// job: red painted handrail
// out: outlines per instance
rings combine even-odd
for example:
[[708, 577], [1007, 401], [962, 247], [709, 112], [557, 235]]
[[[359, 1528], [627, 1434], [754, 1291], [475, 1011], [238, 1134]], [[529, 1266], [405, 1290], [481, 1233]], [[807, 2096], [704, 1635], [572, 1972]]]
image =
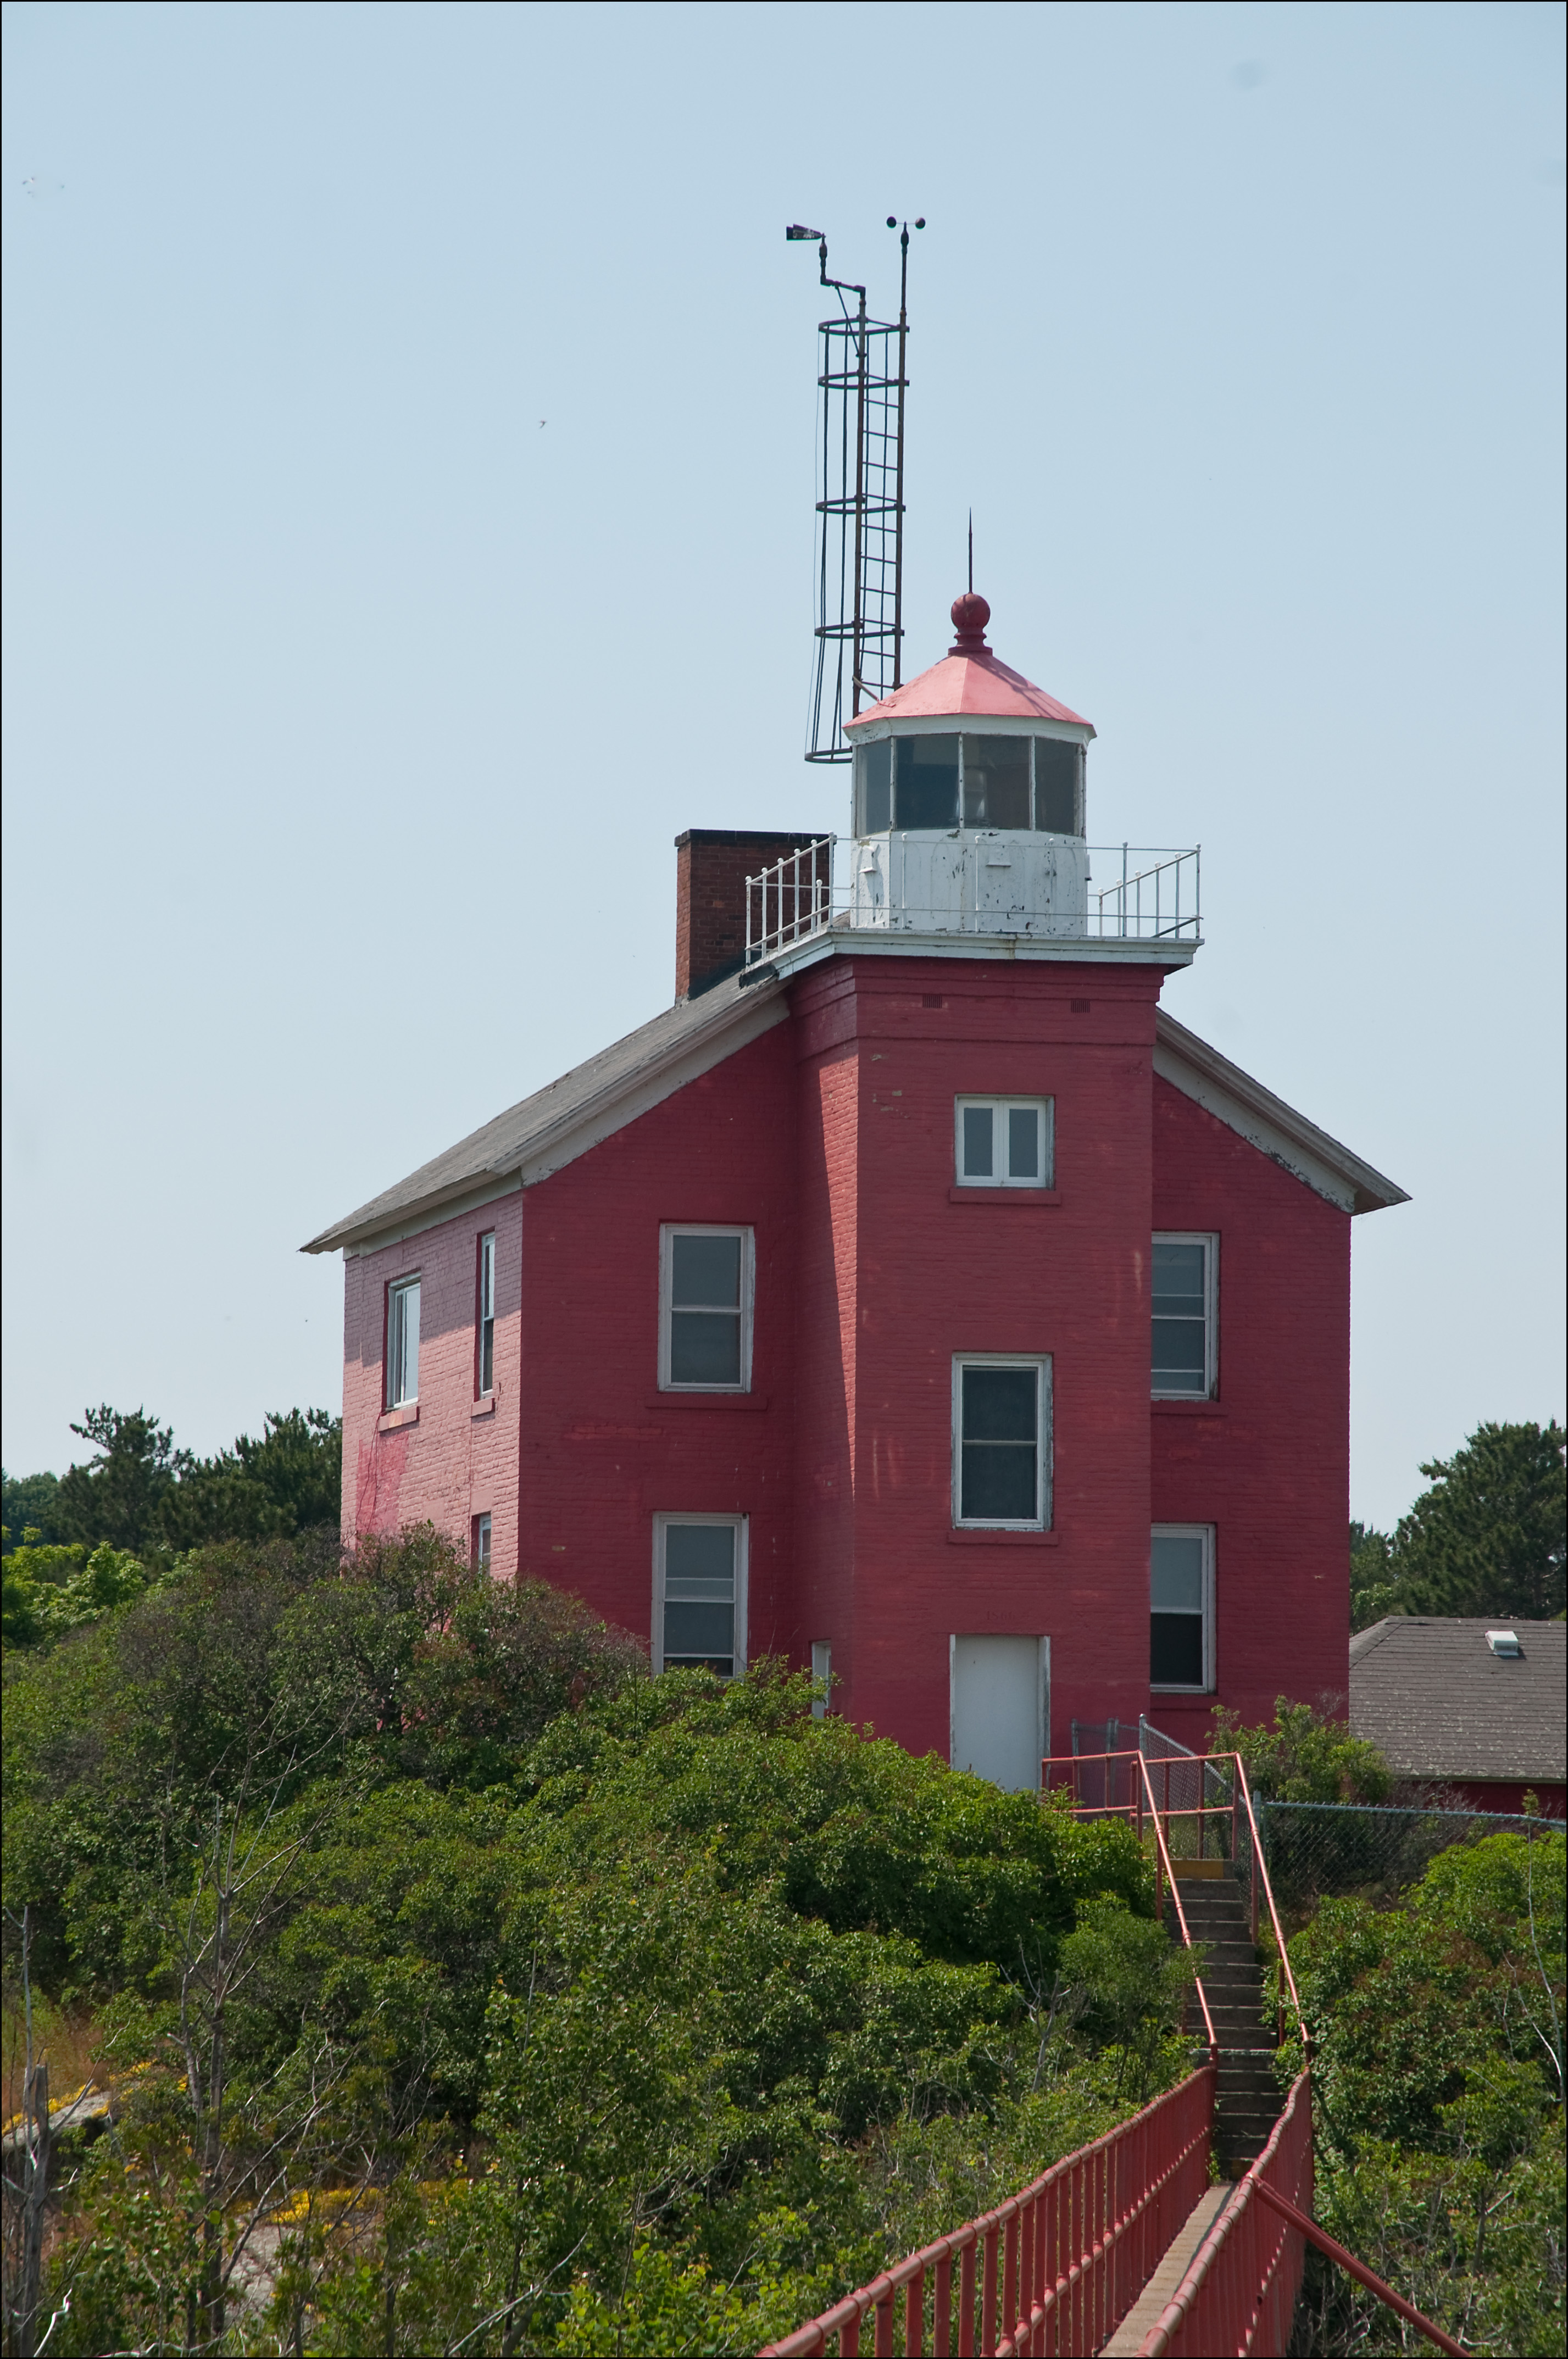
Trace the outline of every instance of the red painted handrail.
[[[937, 2359], [1013, 2359], [1013, 2354], [1091, 2354], [1100, 2349], [1132, 2307], [1162, 2255], [1207, 2185], [1216, 2071], [1211, 2063], [1099, 2139], [1060, 2161], [1008, 2201], [911, 2256], [768, 2348], [760, 2359], [812, 2359], [835, 2339], [842, 2359], [860, 2354], [862, 2321], [872, 2312], [877, 2354], [892, 2354], [897, 2298], [904, 2293], [904, 2351], [912, 2355], [925, 2351], [928, 2287], [931, 2297], [931, 2348]], [[960, 2262], [954, 2321], [953, 2260]]]
[[[1155, 1830], [1158, 1858], [1168, 1880], [1183, 1944], [1190, 1950], [1193, 1947], [1160, 1819], [1155, 1805], [1152, 1787], [1143, 1756], [1140, 1752], [1136, 1757], [1138, 1762], [1143, 1789], [1146, 1793]], [[1217, 2063], [1218, 2045], [1214, 2026], [1202, 1979], [1200, 1974], [1194, 1976], [1194, 1985], [1205, 2027], [1210, 2060]], [[1162, 1919], [1162, 1897], [1159, 1890], [1157, 1875], [1157, 1910]]]
[[1228, 2354], [1280, 2354], [1288, 2349], [1305, 2254], [1301, 2233], [1257, 2197], [1259, 2182], [1278, 2190], [1303, 2212], [1311, 2207], [1312, 2166], [1312, 2124], [1307, 2074], [1297, 2078], [1269, 2141], [1207, 2234], [1171, 2302], [1140, 2344], [1140, 2359], [1228, 2359]]
[[1411, 2324], [1452, 2359], [1466, 2359], [1465, 2347], [1448, 2335], [1268, 2183], [1259, 2181], [1255, 2193], [1337, 2265]]

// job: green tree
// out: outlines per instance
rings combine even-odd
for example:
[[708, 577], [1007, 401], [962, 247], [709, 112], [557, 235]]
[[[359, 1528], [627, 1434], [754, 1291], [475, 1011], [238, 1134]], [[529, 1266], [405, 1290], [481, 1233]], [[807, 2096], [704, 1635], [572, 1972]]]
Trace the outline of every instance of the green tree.
[[104, 1404], [84, 1411], [83, 1421], [70, 1430], [93, 1443], [96, 1455], [84, 1466], [73, 1462], [58, 1484], [54, 1521], [62, 1539], [93, 1548], [103, 1543], [137, 1555], [162, 1538], [160, 1511], [180, 1475], [195, 1463], [189, 1453], [175, 1449], [171, 1428], [160, 1427], [140, 1408], [125, 1414]]
[[1389, 1538], [1375, 1528], [1354, 1521], [1349, 1526], [1351, 1626], [1353, 1633], [1367, 1627], [1380, 1619], [1400, 1610], [1400, 1590], [1391, 1570]]
[[1214, 1708], [1211, 1750], [1239, 1752], [1256, 1799], [1297, 1802], [1385, 1801], [1393, 1785], [1392, 1774], [1375, 1745], [1353, 1737], [1345, 1722], [1281, 1695], [1277, 1700], [1274, 1723], [1247, 1727], [1225, 1708]]
[[57, 1478], [51, 1472], [15, 1478], [0, 1470], [0, 1523], [4, 1526], [3, 1552], [6, 1557], [24, 1543], [29, 1529], [36, 1535], [37, 1544], [49, 1545], [63, 1538], [56, 1524]]
[[1564, 1472], [1565, 1430], [1554, 1423], [1483, 1423], [1451, 1461], [1424, 1463], [1421, 1470], [1432, 1483], [1395, 1529], [1388, 1564], [1408, 1613], [1547, 1619], [1563, 1614], [1568, 1565], [1568, 1490]]
[[241, 1433], [232, 1449], [186, 1464], [173, 1490], [160, 1500], [158, 1514], [159, 1533], [170, 1545], [185, 1548], [205, 1541], [288, 1536], [318, 1527], [337, 1527], [340, 1522], [342, 1422], [324, 1409], [267, 1413], [260, 1440]]

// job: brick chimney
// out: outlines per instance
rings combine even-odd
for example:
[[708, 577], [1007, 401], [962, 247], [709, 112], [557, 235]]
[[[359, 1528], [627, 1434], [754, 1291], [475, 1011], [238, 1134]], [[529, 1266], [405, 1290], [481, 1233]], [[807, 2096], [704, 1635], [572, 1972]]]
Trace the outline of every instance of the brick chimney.
[[818, 839], [811, 834], [748, 831], [688, 830], [676, 838], [678, 866], [676, 998], [698, 996], [743, 967], [746, 947], [746, 879]]

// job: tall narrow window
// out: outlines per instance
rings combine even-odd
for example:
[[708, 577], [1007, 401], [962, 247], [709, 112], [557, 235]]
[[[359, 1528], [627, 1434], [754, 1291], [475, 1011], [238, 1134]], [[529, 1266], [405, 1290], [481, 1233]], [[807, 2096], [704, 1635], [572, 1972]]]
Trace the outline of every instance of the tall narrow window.
[[482, 1398], [494, 1389], [494, 1356], [495, 1240], [494, 1232], [482, 1235], [478, 1240], [476, 1396]]
[[388, 1288], [386, 1406], [390, 1409], [412, 1404], [418, 1400], [420, 1283], [417, 1277], [396, 1281]]
[[1214, 1235], [1169, 1234], [1156, 1235], [1152, 1242], [1152, 1393], [1157, 1397], [1209, 1397], [1214, 1389], [1217, 1369], [1215, 1321], [1217, 1240]]
[[1151, 1625], [1150, 1682], [1153, 1687], [1209, 1692], [1214, 1687], [1214, 1527], [1203, 1526], [1157, 1526], [1151, 1535]]
[[749, 1229], [668, 1224], [660, 1232], [659, 1386], [663, 1389], [746, 1391], [750, 1388], [752, 1308], [754, 1286], [754, 1233]]
[[474, 1516], [472, 1527], [472, 1560], [476, 1571], [487, 1573], [490, 1568], [491, 1555], [492, 1518], [490, 1514], [486, 1513]]
[[1024, 1359], [986, 1357], [955, 1360], [953, 1393], [953, 1519], [959, 1525], [1043, 1528], [1050, 1521], [1050, 1359]]
[[662, 1514], [655, 1516], [653, 1651], [655, 1669], [705, 1668], [726, 1679], [740, 1675], [746, 1667], [746, 1517]]
[[1053, 1102], [1049, 1099], [958, 1098], [955, 1102], [956, 1133], [955, 1152], [957, 1180], [961, 1186], [1050, 1188], [1052, 1184], [1053, 1140]]
[[813, 1696], [811, 1710], [814, 1717], [826, 1717], [831, 1708], [832, 1671], [832, 1641], [812, 1641], [811, 1649], [811, 1675], [819, 1691]]

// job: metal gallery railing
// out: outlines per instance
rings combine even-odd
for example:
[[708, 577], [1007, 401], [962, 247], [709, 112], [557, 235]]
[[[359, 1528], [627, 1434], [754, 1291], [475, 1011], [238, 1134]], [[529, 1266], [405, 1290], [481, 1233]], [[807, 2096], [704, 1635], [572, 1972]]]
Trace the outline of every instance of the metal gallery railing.
[[867, 2328], [875, 2354], [975, 2354], [977, 2359], [1010, 2359], [1010, 2354], [1095, 2354], [1127, 2316], [1172, 2239], [1208, 2186], [1216, 2073], [1212, 2062], [1104, 2136], [1059, 2162], [1007, 2201], [907, 2257], [789, 2334], [767, 2346], [760, 2359], [802, 2359], [834, 2349], [845, 2359], [861, 2353]]
[[[1053, 943], [1127, 941], [1197, 943], [1201, 928], [1201, 849], [1135, 848], [1128, 844], [1077, 847], [1092, 874], [1096, 864], [1109, 863], [1114, 881], [1095, 890], [1080, 879], [1077, 906], [1053, 901], [1028, 910], [984, 907], [977, 865], [990, 836], [954, 830], [964, 848], [965, 877], [958, 900], [930, 904], [911, 897], [902, 881], [903, 866], [885, 880], [887, 900], [878, 902], [875, 913], [857, 903], [853, 880], [840, 872], [860, 841], [827, 834], [791, 852], [746, 880], [746, 970], [752, 970], [801, 942], [838, 929], [885, 934], [889, 929], [1007, 938], [1019, 933]], [[892, 842], [919, 843], [926, 839], [898, 835]]]

